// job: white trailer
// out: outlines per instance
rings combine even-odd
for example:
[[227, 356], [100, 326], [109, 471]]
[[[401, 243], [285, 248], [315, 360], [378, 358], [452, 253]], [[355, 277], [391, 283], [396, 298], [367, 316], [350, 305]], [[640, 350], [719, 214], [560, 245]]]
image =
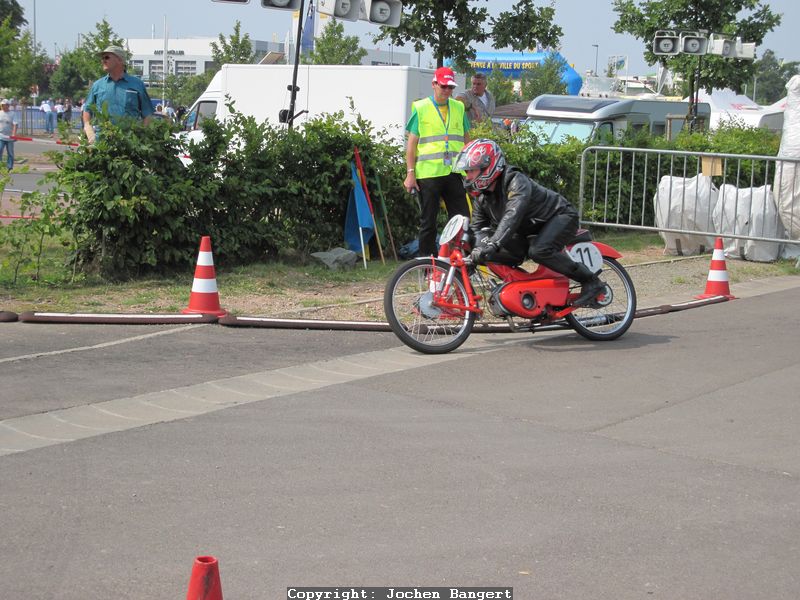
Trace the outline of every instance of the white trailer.
[[[653, 135], [668, 135], [672, 140], [683, 127], [689, 110], [689, 102], [653, 99], [637, 99], [542, 95], [531, 101], [524, 124], [549, 142], [559, 143], [569, 136], [584, 141], [620, 138], [627, 130], [646, 130]], [[701, 124], [708, 126], [711, 111], [708, 102], [702, 102], [697, 104], [697, 115]]]
[[[404, 66], [319, 65], [298, 65], [297, 90], [294, 113], [302, 113], [294, 121], [295, 126], [321, 114], [343, 111], [346, 120], [354, 121], [354, 115], [350, 107], [351, 98], [356, 112], [372, 123], [378, 131], [384, 127], [396, 140], [401, 140], [406, 122], [410, 116], [412, 101], [430, 95], [434, 70]], [[255, 65], [225, 64], [217, 73], [205, 91], [191, 107], [183, 126], [190, 140], [201, 137], [199, 127], [203, 119], [211, 115], [222, 121], [229, 116], [226, 97], [233, 101], [235, 111], [278, 125], [280, 111], [289, 109], [294, 65]]]

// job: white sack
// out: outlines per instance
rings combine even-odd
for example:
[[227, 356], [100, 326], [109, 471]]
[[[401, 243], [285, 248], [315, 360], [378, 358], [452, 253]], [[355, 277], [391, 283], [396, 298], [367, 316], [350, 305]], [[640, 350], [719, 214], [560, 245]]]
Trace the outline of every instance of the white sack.
[[776, 205], [770, 185], [756, 188], [739, 188], [725, 183], [719, 190], [718, 199], [713, 211], [713, 218], [716, 229], [723, 238], [725, 255], [730, 257], [762, 262], [773, 262], [779, 257], [781, 247], [779, 243], [739, 239], [735, 236], [746, 236], [782, 238], [784, 234], [783, 228], [778, 218]]
[[[655, 209], [655, 225], [660, 229], [677, 229], [693, 231], [714, 231], [714, 224], [712, 214], [717, 201], [718, 190], [707, 176], [699, 174], [695, 177], [688, 178], [665, 176], [660, 180], [657, 193], [654, 199]], [[666, 243], [664, 253], [672, 255], [693, 255], [714, 249], [715, 236], [662, 232], [659, 233]]]
[[[773, 188], [775, 192], [779, 215], [787, 234], [788, 239], [796, 240], [800, 239], [800, 162], [777, 161]], [[778, 155], [795, 159], [800, 159], [800, 75], [794, 75], [786, 85], [787, 95], [782, 137]]]

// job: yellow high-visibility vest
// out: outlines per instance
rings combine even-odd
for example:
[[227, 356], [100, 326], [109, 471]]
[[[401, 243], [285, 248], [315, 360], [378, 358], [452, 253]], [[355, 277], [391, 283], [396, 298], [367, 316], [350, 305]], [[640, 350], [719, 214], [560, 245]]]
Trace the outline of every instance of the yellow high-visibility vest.
[[[450, 174], [453, 162], [464, 145], [464, 106], [462, 102], [452, 99], [448, 99], [448, 114], [446, 123], [431, 97], [427, 97], [416, 101], [413, 105], [418, 115], [419, 139], [416, 152], [415, 174], [418, 179], [436, 177]], [[450, 160], [449, 164], [445, 164], [446, 153]]]

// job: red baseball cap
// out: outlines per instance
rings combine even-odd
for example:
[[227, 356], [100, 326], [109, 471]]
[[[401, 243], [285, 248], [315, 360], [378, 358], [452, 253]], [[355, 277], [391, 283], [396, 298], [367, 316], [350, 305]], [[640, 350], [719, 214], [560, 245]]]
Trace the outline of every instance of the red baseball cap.
[[455, 76], [453, 70], [448, 67], [441, 67], [436, 69], [433, 80], [433, 82], [437, 83], [442, 86], [456, 87], [458, 85], [455, 80]]

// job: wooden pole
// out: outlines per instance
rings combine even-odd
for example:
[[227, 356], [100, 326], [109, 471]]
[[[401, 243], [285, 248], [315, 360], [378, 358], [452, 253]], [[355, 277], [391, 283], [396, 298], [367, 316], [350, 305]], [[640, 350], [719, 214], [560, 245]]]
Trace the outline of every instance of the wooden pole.
[[355, 154], [357, 169], [358, 169], [363, 188], [368, 204], [374, 228], [377, 245], [382, 264], [385, 264], [385, 260], [379, 234], [377, 222], [375, 216], [374, 211], [366, 181], [366, 178], [359, 152], [357, 147], [355, 147]]
[[381, 208], [386, 226], [387, 230], [387, 235], [390, 243], [394, 258], [397, 262], [398, 257], [388, 217], [388, 213], [380, 184], [380, 177], [377, 178], [378, 191], [379, 199], [381, 204]]

